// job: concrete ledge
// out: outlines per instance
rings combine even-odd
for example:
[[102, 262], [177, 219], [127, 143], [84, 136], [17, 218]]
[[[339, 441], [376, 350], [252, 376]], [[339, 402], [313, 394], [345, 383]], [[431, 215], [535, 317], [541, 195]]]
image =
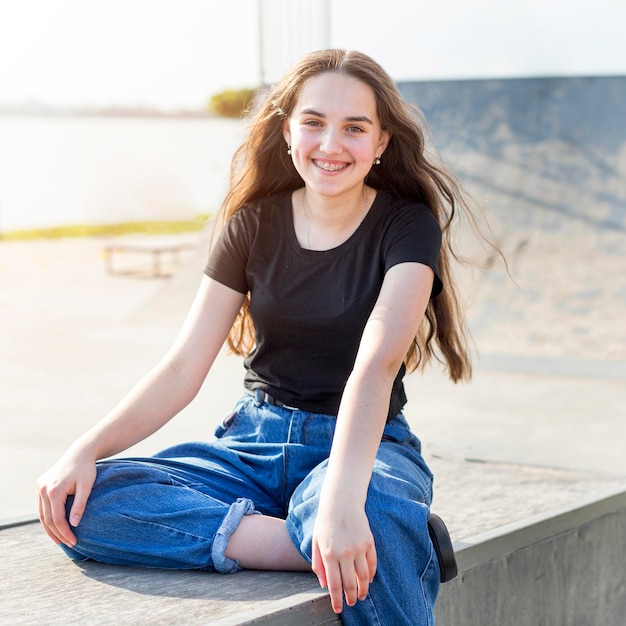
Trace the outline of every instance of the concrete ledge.
[[443, 624], [517, 626], [588, 624], [608, 626], [623, 626], [626, 613], [626, 568], [623, 563], [626, 550], [626, 491], [608, 493], [598, 500], [590, 500], [517, 523], [457, 543], [460, 576], [443, 587], [436, 608], [437, 619]]
[[464, 572], [493, 559], [516, 551], [579, 528], [612, 514], [617, 514], [626, 510], [626, 492], [622, 487], [576, 503], [533, 516], [517, 522], [501, 526], [491, 531], [473, 536], [454, 543], [460, 572]]
[[[21, 624], [44, 623], [52, 625], [78, 621], [91, 624], [118, 624], [123, 614], [125, 623], [158, 625], [185, 624], [239, 625], [338, 624], [339, 620], [330, 609], [326, 592], [320, 589], [313, 574], [246, 571], [231, 577], [197, 572], [150, 570], [106, 566], [94, 563], [73, 564], [49, 541], [33, 518], [19, 518], [0, 525], [0, 595], [0, 623]], [[439, 624], [473, 626], [535, 626], [539, 624], [597, 624], [621, 626], [626, 612], [626, 568], [622, 565], [626, 547], [626, 492], [614, 490], [595, 500], [591, 499], [517, 522], [455, 543], [460, 576], [443, 586], [435, 611]]]
[[309, 623], [322, 624], [330, 622], [323, 615], [324, 608], [328, 618], [336, 620], [313, 574], [245, 571], [231, 576], [194, 571], [171, 571], [107, 566], [93, 562], [73, 563], [49, 540], [37, 522], [12, 524], [0, 530], [0, 624], [43, 624], [50, 625], [76, 623], [107, 625], [129, 624], [170, 626], [174, 624], [199, 625], [211, 623], [233, 624], [252, 623], [294, 623], [280, 617], [286, 614], [307, 616]]

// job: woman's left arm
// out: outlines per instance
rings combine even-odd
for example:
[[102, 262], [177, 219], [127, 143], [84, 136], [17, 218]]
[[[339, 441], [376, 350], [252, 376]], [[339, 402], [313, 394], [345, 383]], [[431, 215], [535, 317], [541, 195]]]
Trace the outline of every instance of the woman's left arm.
[[402, 263], [387, 270], [379, 296], [365, 327], [353, 369], [345, 387], [337, 419], [336, 429], [314, 529], [312, 567], [323, 587], [328, 587], [334, 612], [341, 613], [344, 595], [348, 605], [353, 606], [358, 599], [364, 599], [376, 571], [376, 549], [365, 511], [366, 496], [374, 462], [386, 421], [393, 382], [421, 322], [430, 297], [434, 276], [431, 267], [418, 263]]

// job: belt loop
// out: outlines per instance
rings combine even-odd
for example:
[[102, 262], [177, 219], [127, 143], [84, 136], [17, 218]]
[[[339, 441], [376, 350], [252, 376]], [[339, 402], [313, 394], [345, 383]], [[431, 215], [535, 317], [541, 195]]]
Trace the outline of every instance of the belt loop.
[[257, 387], [254, 391], [255, 406], [259, 407], [262, 405], [265, 400], [265, 393], [262, 389], [258, 388]]

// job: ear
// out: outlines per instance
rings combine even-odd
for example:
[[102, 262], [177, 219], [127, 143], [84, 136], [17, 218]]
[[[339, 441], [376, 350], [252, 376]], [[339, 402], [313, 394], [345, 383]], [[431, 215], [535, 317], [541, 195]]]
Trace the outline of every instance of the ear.
[[387, 147], [392, 135], [391, 131], [381, 130], [381, 135], [378, 146], [377, 154], [378, 156], [382, 155]]
[[291, 145], [291, 135], [289, 123], [288, 119], [284, 122], [283, 126], [282, 133], [287, 145]]

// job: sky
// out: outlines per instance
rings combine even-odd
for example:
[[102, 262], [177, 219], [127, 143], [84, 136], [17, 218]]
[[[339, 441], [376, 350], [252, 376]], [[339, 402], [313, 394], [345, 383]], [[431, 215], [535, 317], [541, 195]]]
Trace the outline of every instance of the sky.
[[[40, 101], [47, 104], [136, 105], [174, 107], [201, 106], [212, 93], [230, 85], [256, 83], [259, 69], [250, 60], [250, 36], [256, 33], [256, 11], [246, 10], [239, 13], [223, 7], [232, 3], [203, 0], [0, 0], [0, 102]], [[244, 0], [240, 4], [255, 8], [255, 2]], [[244, 45], [237, 45], [238, 37], [247, 39]]]
[[[525, 76], [626, 74], [626, 53], [621, 32], [626, 20], [626, 3], [621, 0], [472, 0], [441, 0], [432, 3], [413, 0], [386, 0], [383, 11], [379, 0], [0, 0], [0, 104], [39, 103], [61, 106], [145, 106], [167, 109], [202, 108], [212, 94], [227, 88], [254, 87], [260, 83], [259, 6], [264, 5], [266, 56], [273, 61], [263, 74], [272, 81], [304, 50], [325, 45], [360, 49], [377, 59], [396, 80], [513, 77]], [[328, 6], [328, 20], [319, 18]], [[279, 51], [273, 58], [268, 49]], [[329, 23], [329, 32], [320, 32]]]

